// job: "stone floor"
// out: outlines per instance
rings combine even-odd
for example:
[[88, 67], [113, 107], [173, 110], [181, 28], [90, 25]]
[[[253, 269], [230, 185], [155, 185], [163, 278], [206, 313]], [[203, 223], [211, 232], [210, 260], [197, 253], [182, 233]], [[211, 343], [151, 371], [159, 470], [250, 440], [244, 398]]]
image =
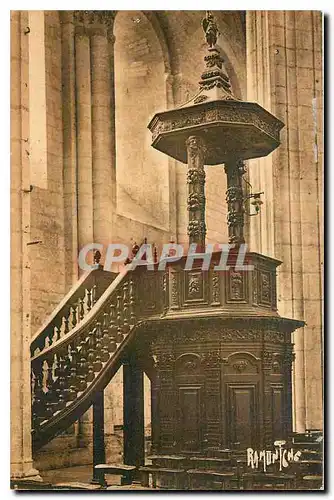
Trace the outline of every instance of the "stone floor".
[[[56, 469], [39, 472], [44, 482], [52, 484], [52, 489], [57, 488], [62, 489], [99, 490], [100, 486], [90, 484], [92, 476], [92, 466], [80, 466]], [[146, 490], [150, 489], [137, 484], [126, 486], [120, 486], [120, 476], [110, 475], [106, 475], [106, 479], [108, 484], [107, 490]]]

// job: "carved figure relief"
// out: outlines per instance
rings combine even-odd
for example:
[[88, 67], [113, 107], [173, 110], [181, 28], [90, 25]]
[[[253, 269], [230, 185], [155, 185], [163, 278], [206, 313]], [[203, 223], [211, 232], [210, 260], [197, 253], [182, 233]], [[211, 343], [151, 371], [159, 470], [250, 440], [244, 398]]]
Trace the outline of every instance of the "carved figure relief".
[[228, 298], [228, 299], [232, 301], [234, 300], [238, 301], [239, 300], [244, 300], [245, 298], [244, 281], [244, 275], [241, 273], [237, 271], [231, 270], [229, 276], [228, 283], [229, 281]]
[[187, 183], [190, 184], [200, 183], [203, 184], [205, 183], [205, 171], [203, 170], [193, 169], [189, 169], [187, 173]]
[[241, 360], [237, 361], [232, 365], [237, 371], [241, 373], [242, 372], [247, 368], [248, 364], [249, 363], [245, 360]]
[[270, 273], [268, 272], [261, 272], [260, 275], [260, 297], [261, 303], [267, 304], [271, 304], [271, 286]]
[[191, 298], [199, 297], [198, 296], [200, 293], [200, 287], [201, 289], [200, 282], [200, 276], [198, 275], [191, 275], [190, 279], [189, 277], [188, 290], [188, 296]]
[[179, 375], [188, 375], [195, 374], [200, 368], [200, 359], [199, 355], [191, 353], [187, 354], [189, 353], [181, 355], [178, 359], [177, 357], [175, 364], [176, 369], [176, 373]]

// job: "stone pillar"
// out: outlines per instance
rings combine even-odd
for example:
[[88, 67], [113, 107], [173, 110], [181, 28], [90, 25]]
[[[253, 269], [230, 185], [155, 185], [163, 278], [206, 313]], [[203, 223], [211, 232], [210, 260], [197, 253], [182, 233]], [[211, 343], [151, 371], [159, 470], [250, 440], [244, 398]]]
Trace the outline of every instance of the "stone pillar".
[[21, 480], [41, 480], [37, 470], [33, 468], [31, 433], [30, 343], [31, 333], [30, 323], [31, 319], [30, 308], [30, 267], [29, 256], [30, 224], [30, 200], [29, 145], [27, 141], [29, 134], [29, 38], [25, 32], [28, 25], [28, 11], [11, 11], [11, 209], [15, 210], [15, 214], [11, 219], [11, 396], [10, 432], [11, 442], [11, 477], [14, 482]]
[[230, 244], [241, 244], [245, 242], [244, 235], [244, 206], [243, 199], [242, 176], [245, 172], [245, 168], [242, 161], [232, 160], [225, 163], [225, 170], [227, 177], [227, 184], [226, 199], [228, 206], [228, 213], [227, 217], [229, 241]]
[[93, 476], [92, 483], [99, 484], [99, 476], [96, 472], [95, 465], [104, 464], [106, 460], [105, 452], [104, 429], [104, 391], [97, 391], [93, 404]]
[[107, 36], [106, 28], [102, 25], [101, 27], [91, 27], [91, 52], [92, 98], [92, 144], [93, 166], [93, 199], [94, 241], [106, 245], [111, 244], [112, 230], [112, 168], [111, 170], [112, 158], [111, 150], [112, 142], [112, 130], [110, 122], [111, 109], [109, 51], [109, 42]]
[[196, 243], [198, 250], [205, 250], [205, 244], [206, 229], [205, 218], [205, 173], [204, 166], [206, 147], [203, 139], [199, 136], [190, 136], [186, 142], [187, 149], [188, 169], [187, 181], [188, 185], [188, 205], [189, 217], [188, 228], [189, 244]]
[[139, 466], [144, 464], [145, 452], [144, 427], [144, 392], [143, 371], [133, 358], [129, 363], [123, 365], [123, 424], [124, 454], [124, 463], [128, 465], [134, 465]]
[[93, 243], [93, 187], [92, 158], [92, 119], [91, 96], [91, 71], [90, 40], [87, 32], [85, 26], [76, 26], [75, 44], [76, 62], [76, 92], [77, 114], [77, 154], [78, 170], [77, 174], [78, 194], [78, 247], [79, 251], [86, 243]]
[[250, 178], [254, 191], [265, 190], [264, 203], [260, 217], [251, 218], [251, 246], [253, 250], [269, 254], [284, 261], [278, 273], [278, 308], [281, 315], [306, 320], [307, 326], [293, 334], [296, 357], [293, 373], [294, 430], [302, 432], [307, 428], [322, 428], [322, 299], [323, 239], [322, 235], [323, 173], [322, 112], [322, 65], [321, 40], [322, 22], [321, 13], [308, 11], [249, 11], [246, 16], [248, 85], [248, 100], [257, 101], [285, 123], [281, 136], [282, 145], [268, 158], [249, 161]]
[[62, 11], [60, 15], [62, 31], [62, 82], [63, 136], [64, 208], [65, 257], [65, 287], [68, 291], [78, 278], [78, 215], [77, 198], [78, 194], [77, 189], [77, 148], [76, 137], [77, 133], [76, 118], [76, 73], [75, 50], [75, 29], [72, 11]]
[[114, 52], [115, 38], [113, 34], [113, 29], [110, 25], [107, 30], [108, 42], [109, 55], [110, 87], [110, 115], [109, 117], [111, 133], [111, 162], [110, 166], [111, 178], [111, 207], [113, 218], [116, 212], [116, 193], [117, 189], [116, 182], [116, 135], [115, 112], [115, 62]]

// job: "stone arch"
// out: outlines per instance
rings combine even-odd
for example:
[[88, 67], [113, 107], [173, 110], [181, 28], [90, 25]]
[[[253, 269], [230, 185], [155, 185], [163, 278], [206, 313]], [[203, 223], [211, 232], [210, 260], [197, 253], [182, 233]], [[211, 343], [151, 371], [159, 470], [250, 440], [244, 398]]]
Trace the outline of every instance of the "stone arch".
[[[119, 11], [116, 15], [113, 28], [115, 39], [114, 51], [115, 69], [115, 104], [116, 156], [117, 209], [119, 214], [136, 221], [165, 230], [169, 224], [168, 165], [168, 158], [150, 147], [151, 137], [147, 127], [150, 120], [157, 110], [165, 109], [170, 105], [171, 95], [167, 88], [167, 79], [170, 68], [169, 55], [162, 31], [154, 14], [140, 11]], [[146, 191], [148, 185], [152, 187], [149, 197]]]

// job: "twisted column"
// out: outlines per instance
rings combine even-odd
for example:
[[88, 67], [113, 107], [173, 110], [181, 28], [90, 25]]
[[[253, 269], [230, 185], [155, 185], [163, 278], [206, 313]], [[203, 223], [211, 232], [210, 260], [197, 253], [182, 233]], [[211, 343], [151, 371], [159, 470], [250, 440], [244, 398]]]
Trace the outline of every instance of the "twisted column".
[[204, 165], [206, 150], [205, 141], [199, 136], [190, 136], [186, 142], [187, 149], [188, 171], [187, 179], [188, 187], [188, 205], [189, 217], [188, 228], [189, 244], [196, 243], [198, 250], [204, 250], [205, 246], [206, 227], [205, 220], [205, 174]]
[[232, 160], [225, 163], [225, 172], [227, 176], [227, 184], [226, 199], [228, 206], [227, 222], [228, 226], [229, 243], [234, 244], [241, 244], [245, 242], [244, 235], [244, 210], [243, 199], [242, 176], [245, 172], [245, 168], [243, 162], [238, 160]]

